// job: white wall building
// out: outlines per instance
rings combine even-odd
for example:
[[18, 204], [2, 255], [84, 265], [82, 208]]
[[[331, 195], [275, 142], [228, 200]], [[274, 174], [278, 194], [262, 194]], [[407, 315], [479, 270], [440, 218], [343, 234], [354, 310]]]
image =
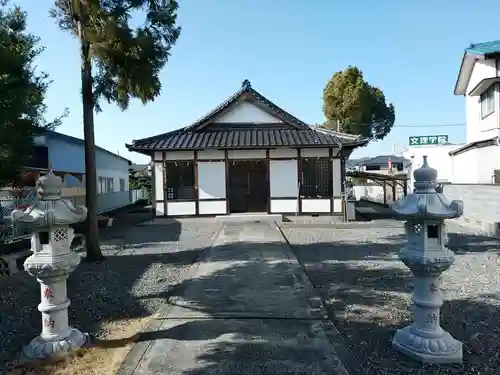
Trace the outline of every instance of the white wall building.
[[453, 182], [462, 183], [500, 183], [500, 149], [499, 145], [500, 127], [500, 40], [472, 45], [465, 50], [455, 88], [454, 95], [464, 95], [466, 103], [466, 114], [467, 128], [465, 145], [451, 152], [453, 167]]
[[463, 145], [430, 145], [428, 146], [419, 146], [407, 148], [402, 154], [404, 158], [411, 160], [408, 170], [408, 174], [409, 182], [408, 187], [409, 191], [413, 191], [414, 180], [413, 177], [413, 170], [420, 168], [423, 164], [423, 156], [427, 156], [429, 165], [433, 168], [437, 170], [439, 182], [453, 182], [454, 178], [454, 171], [453, 158], [448, 154], [451, 152], [461, 147]]
[[240, 90], [205, 116], [192, 125], [163, 134], [135, 141], [126, 147], [130, 150], [149, 155], [153, 163], [154, 208], [157, 216], [195, 216], [253, 212], [291, 214], [341, 214], [343, 210], [342, 198], [344, 190], [345, 170], [345, 161], [355, 148], [366, 144], [367, 140], [332, 131], [314, 129], [277, 106], [252, 88], [249, 81], [245, 80]]

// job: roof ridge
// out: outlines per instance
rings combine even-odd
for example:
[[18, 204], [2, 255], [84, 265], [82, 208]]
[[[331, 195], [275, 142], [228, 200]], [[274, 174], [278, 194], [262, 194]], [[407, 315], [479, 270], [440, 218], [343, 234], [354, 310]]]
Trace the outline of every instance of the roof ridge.
[[206, 123], [212, 118], [216, 116], [233, 104], [244, 95], [247, 94], [251, 95], [254, 99], [269, 107], [272, 111], [276, 112], [283, 117], [288, 120], [290, 125], [300, 128], [310, 127], [309, 125], [297, 118], [274, 103], [252, 87], [249, 80], [245, 79], [242, 84], [241, 88], [227, 99], [212, 110], [187, 127], [185, 128], [201, 130], [199, 128], [207, 125]]

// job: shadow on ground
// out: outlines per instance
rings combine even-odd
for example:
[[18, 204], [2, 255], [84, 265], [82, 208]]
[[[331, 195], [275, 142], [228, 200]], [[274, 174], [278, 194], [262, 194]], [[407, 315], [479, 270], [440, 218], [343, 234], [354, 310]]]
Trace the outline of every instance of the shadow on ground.
[[[421, 366], [397, 354], [391, 349], [390, 342], [397, 328], [405, 326], [411, 319], [410, 304], [411, 276], [396, 257], [403, 239], [395, 236], [390, 243], [357, 244], [350, 242], [320, 243], [293, 246], [296, 255], [328, 308], [329, 313], [354, 357], [354, 361], [346, 360], [354, 374], [401, 374], [436, 375], [451, 374], [470, 375], [475, 374], [494, 375], [500, 366], [500, 333], [498, 329], [500, 310], [491, 301], [495, 296], [484, 296], [474, 299], [456, 299], [445, 303], [442, 310], [442, 326], [464, 342], [465, 365]], [[186, 302], [188, 308], [207, 317], [216, 316], [223, 310], [232, 314], [242, 313], [242, 306], [255, 306], [255, 315], [259, 313], [258, 295], [254, 295], [255, 303], [249, 303], [245, 290], [246, 281], [278, 270], [286, 279], [285, 284], [298, 281], [281, 260], [249, 258], [244, 255], [252, 244], [240, 243], [223, 248], [227, 261], [241, 261], [237, 266], [225, 267], [222, 261], [220, 270], [198, 279], [179, 281], [179, 273], [169, 277], [168, 272], [191, 265], [200, 253], [201, 246], [183, 249], [173, 246], [167, 252], [159, 250], [159, 243], [175, 242], [182, 230], [182, 225], [170, 229], [173, 233], [160, 226], [144, 229], [153, 238], [128, 238], [123, 249], [111, 251], [106, 261], [98, 264], [81, 264], [70, 278], [68, 285], [72, 302], [70, 319], [85, 331], [96, 332], [98, 321], [139, 317], [151, 314], [171, 297], [184, 297], [188, 287], [199, 284], [208, 289], [218, 289], [219, 297], [215, 300], [191, 294]], [[189, 351], [199, 368], [186, 369], [181, 373], [191, 375], [248, 373], [259, 374], [321, 374], [328, 354], [315, 338], [321, 330], [321, 322], [310, 324], [303, 320], [284, 316], [280, 320], [265, 318], [232, 319], [230, 325], [223, 319], [180, 321], [170, 328], [142, 335], [138, 340], [176, 340], [190, 343], [196, 350]], [[1, 321], [26, 314], [29, 330], [19, 335], [14, 331], [0, 332], [3, 341], [1, 351], [18, 352], [21, 344], [28, 342], [39, 331], [40, 317], [34, 307], [39, 303], [39, 290], [30, 286], [28, 293], [23, 291], [22, 303], [29, 308], [9, 307], [2, 291]], [[272, 300], [267, 300], [279, 315], [293, 310], [285, 298], [279, 304]], [[242, 274], [242, 283], [232, 283], [228, 275]], [[144, 246], [141, 253], [128, 245], [157, 244]], [[198, 342], [211, 339], [211, 344], [200, 349]], [[146, 286], [138, 282], [153, 271]], [[33, 285], [34, 280], [24, 278], [18, 283]], [[168, 356], [158, 366], [168, 366]], [[273, 358], [266, 362], [261, 358]]]
[[[120, 223], [113, 230], [121, 236], [119, 238], [108, 235], [101, 237], [101, 246], [106, 257], [105, 261], [97, 263], [82, 262], [70, 276], [67, 283], [70, 302], [69, 315], [71, 324], [100, 339], [105, 333], [101, 326], [104, 322], [149, 316], [157, 311], [168, 299], [172, 290], [196, 260], [205, 246], [209, 246], [216, 232], [215, 225], [204, 229], [199, 227], [185, 226], [179, 220], [166, 225], [156, 225], [153, 230], [149, 226], [139, 227], [130, 227]], [[15, 357], [21, 351], [22, 345], [26, 344], [39, 333], [41, 325], [41, 317], [36, 307], [40, 302], [39, 286], [35, 278], [23, 271], [0, 280], [0, 364]], [[154, 293], [155, 298], [144, 298]]]
[[[442, 311], [442, 327], [464, 343], [464, 365], [421, 365], [391, 350], [391, 341], [397, 329], [406, 326], [412, 320], [410, 295], [412, 286], [412, 276], [396, 257], [402, 243], [397, 241], [391, 244], [318, 243], [310, 245], [294, 246], [294, 250], [328, 308], [330, 318], [336, 325], [343, 339], [342, 357], [352, 374], [401, 374], [436, 375], [451, 374], [470, 375], [477, 374], [494, 375], [500, 365], [500, 332], [498, 328], [500, 309], [492, 300], [498, 296], [484, 295], [473, 298], [456, 299], [445, 302]], [[170, 347], [172, 340], [187, 345], [193, 355], [192, 361], [199, 364], [198, 368], [184, 369], [183, 374], [195, 375], [240, 373], [269, 374], [321, 374], [325, 351], [317, 346], [319, 326], [312, 327], [300, 319], [238, 319], [236, 314], [229, 323], [221, 319], [210, 320], [201, 318], [193, 321], [179, 321], [171, 327], [144, 334], [139, 340], [163, 340], [162, 350], [180, 354], [179, 347]], [[203, 288], [216, 289], [220, 297], [214, 300], [190, 295], [187, 302], [188, 308], [194, 311], [192, 316], [219, 316], [224, 311], [235, 314], [242, 310], [237, 307], [239, 296], [247, 294], [241, 292], [245, 285], [232, 283], [228, 275], [242, 274], [244, 279], [273, 272], [277, 266], [282, 274], [290, 271], [285, 264], [252, 259], [242, 264], [224, 269], [202, 278], [184, 281], [172, 294], [185, 297], [186, 288], [198, 284]], [[248, 244], [240, 243], [227, 248], [227, 260], [243, 260]], [[154, 361], [159, 368], [172, 366], [172, 358], [164, 357]], [[291, 307], [284, 298], [274, 311], [281, 313]], [[248, 306], [259, 307], [257, 302], [247, 301]], [[209, 341], [202, 348], [199, 341]]]
[[[309, 278], [320, 294], [329, 312], [330, 317], [352, 351], [357, 366], [351, 372], [359, 374], [409, 374], [428, 375], [457, 374], [464, 375], [481, 374], [494, 375], [500, 366], [500, 331], [498, 327], [500, 316], [500, 302], [496, 294], [485, 294], [470, 298], [455, 298], [444, 303], [441, 315], [441, 326], [464, 343], [464, 365], [421, 365], [400, 355], [392, 350], [391, 342], [396, 330], [410, 323], [412, 319], [410, 294], [412, 289], [412, 276], [396, 257], [404, 242], [404, 236], [398, 235], [387, 238], [389, 243], [358, 244], [354, 242], [316, 243], [312, 252], [309, 245], [293, 245], [294, 250]], [[468, 251], [484, 252], [492, 249], [492, 238], [450, 233], [450, 247], [456, 249], [457, 253], [466, 251], [462, 241], [468, 241]], [[462, 281], [455, 285], [443, 285], [455, 289], [467, 288], [466, 284], [475, 280], [464, 273]]]

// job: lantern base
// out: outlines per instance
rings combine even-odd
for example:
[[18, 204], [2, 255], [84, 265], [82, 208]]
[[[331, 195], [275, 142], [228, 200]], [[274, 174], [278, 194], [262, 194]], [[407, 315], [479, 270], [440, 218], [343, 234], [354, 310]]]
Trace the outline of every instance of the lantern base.
[[431, 333], [428, 337], [416, 334], [414, 326], [410, 325], [402, 329], [397, 330], [392, 342], [393, 348], [398, 351], [423, 363], [435, 364], [456, 363], [462, 363], [463, 356], [462, 343], [451, 336], [451, 334], [439, 328]]
[[69, 328], [69, 334], [65, 339], [54, 341], [47, 341], [38, 336], [31, 341], [23, 350], [23, 356], [28, 359], [43, 359], [51, 357], [58, 354], [68, 353], [69, 351], [80, 348], [86, 344], [88, 339], [88, 334], [82, 332], [75, 328]]

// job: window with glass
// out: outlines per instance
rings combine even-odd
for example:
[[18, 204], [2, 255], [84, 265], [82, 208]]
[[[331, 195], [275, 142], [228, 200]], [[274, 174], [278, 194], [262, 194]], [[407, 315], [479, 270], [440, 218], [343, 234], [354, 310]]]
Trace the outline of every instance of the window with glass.
[[494, 112], [495, 110], [495, 104], [494, 100], [495, 94], [495, 87], [496, 86], [492, 85], [482, 94], [481, 95], [480, 99], [481, 107], [481, 117], [484, 118], [488, 116]]
[[165, 162], [166, 193], [166, 199], [170, 201], [181, 200], [196, 200], [195, 181], [195, 166], [193, 161], [180, 161], [170, 162]]
[[313, 158], [309, 159], [301, 159], [301, 173], [300, 196], [307, 198], [331, 198], [333, 194], [333, 178], [332, 161], [328, 158]]
[[120, 191], [125, 191], [125, 179], [121, 178], [120, 178], [119, 182], [120, 186]]
[[112, 178], [106, 178], [106, 193], [113, 193], [114, 191], [114, 179]]
[[114, 182], [113, 178], [109, 178], [100, 176], [98, 179], [97, 191], [99, 195], [113, 193], [114, 191]]

